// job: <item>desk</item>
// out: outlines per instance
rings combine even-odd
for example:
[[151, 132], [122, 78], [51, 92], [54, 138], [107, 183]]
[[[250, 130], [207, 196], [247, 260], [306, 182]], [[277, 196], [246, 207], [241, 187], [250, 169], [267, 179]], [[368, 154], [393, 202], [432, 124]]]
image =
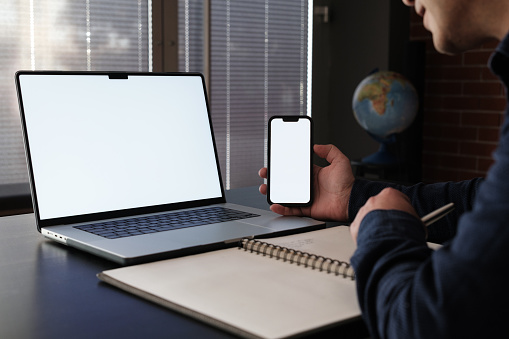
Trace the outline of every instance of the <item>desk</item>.
[[[126, 293], [101, 282], [96, 278], [96, 273], [120, 266], [101, 258], [46, 240], [37, 232], [33, 214], [0, 217], [0, 338], [58, 338], [62, 337], [87, 338], [235, 338], [233, 335]], [[268, 209], [264, 196], [258, 193], [257, 186], [227, 191], [227, 201]], [[362, 338], [368, 336], [362, 321], [356, 321], [330, 330], [342, 338]]]

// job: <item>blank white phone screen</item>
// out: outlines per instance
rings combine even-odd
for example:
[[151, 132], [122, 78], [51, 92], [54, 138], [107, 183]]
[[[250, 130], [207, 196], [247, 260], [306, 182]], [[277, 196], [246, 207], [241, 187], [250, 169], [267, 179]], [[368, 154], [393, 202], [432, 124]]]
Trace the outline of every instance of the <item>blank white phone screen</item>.
[[109, 79], [107, 75], [22, 75], [20, 81], [33, 175], [37, 196], [40, 219], [47, 219], [127, 209], [221, 197], [221, 187], [215, 155], [203, 84], [200, 76], [131, 76], [127, 79]]
[[281, 118], [276, 118], [271, 120], [271, 137], [269, 172], [269, 198], [272, 203], [289, 204], [304, 204], [310, 202], [311, 194], [310, 190], [311, 184], [311, 163], [310, 145], [311, 139], [311, 120], [304, 118], [300, 118], [296, 121], [285, 121]]

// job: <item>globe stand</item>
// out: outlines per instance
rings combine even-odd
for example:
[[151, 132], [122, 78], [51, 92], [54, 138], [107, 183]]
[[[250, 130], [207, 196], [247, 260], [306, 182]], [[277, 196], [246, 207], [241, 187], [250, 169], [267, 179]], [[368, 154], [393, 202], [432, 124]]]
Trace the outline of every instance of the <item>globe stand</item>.
[[396, 136], [394, 133], [386, 138], [381, 138], [372, 134], [368, 132], [369, 135], [378, 142], [381, 144], [377, 152], [362, 158], [362, 162], [367, 163], [373, 164], [390, 165], [394, 165], [400, 162], [399, 158], [392, 153], [389, 149], [389, 145], [396, 142]]

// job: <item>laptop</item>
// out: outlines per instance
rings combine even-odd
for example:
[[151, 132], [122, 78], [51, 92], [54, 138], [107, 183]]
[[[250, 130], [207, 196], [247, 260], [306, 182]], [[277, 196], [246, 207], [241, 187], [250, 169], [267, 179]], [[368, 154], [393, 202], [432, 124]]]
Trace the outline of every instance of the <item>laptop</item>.
[[278, 216], [272, 212], [226, 202], [203, 76], [197, 73], [155, 73], [20, 71], [15, 75], [35, 218], [38, 231], [51, 240], [127, 265], [233, 246], [243, 237], [274, 236], [311, 230], [324, 227], [324, 223], [308, 218]]

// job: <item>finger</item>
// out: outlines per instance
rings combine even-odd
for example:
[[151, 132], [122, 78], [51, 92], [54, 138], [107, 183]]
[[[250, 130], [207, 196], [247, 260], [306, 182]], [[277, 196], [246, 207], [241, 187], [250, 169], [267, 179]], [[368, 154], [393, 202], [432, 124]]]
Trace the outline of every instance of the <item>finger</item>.
[[327, 162], [331, 163], [336, 159], [341, 157], [345, 157], [344, 155], [338, 148], [331, 144], [327, 145], [314, 145], [314, 151], [319, 157], [327, 160]]
[[267, 168], [265, 167], [263, 168], [261, 168], [258, 173], [261, 178], [267, 178]]
[[267, 193], [267, 186], [266, 184], [262, 184], [261, 186], [260, 184], [259, 190], [261, 194], [266, 195]]
[[303, 214], [300, 208], [292, 208], [286, 207], [278, 204], [274, 204], [270, 206], [270, 209], [274, 212], [278, 214], [289, 216], [302, 216]]

